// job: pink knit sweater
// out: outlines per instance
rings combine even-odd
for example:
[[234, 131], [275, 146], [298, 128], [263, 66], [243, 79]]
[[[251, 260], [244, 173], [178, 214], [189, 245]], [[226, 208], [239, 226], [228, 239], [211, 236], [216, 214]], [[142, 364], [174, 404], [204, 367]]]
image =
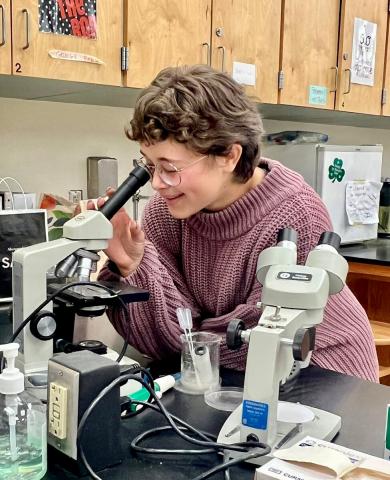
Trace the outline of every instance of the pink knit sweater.
[[[304, 263], [308, 253], [317, 242], [321, 233], [331, 229], [330, 219], [325, 207], [317, 195], [303, 180], [301, 176], [275, 161], [261, 159], [269, 171], [262, 183], [225, 209], [214, 213], [201, 212], [185, 220], [176, 220], [169, 213], [163, 199], [157, 194], [151, 199], [144, 211], [143, 226], [147, 238], [143, 260], [137, 270], [123, 281], [147, 289], [150, 293], [150, 301], [129, 304], [129, 313], [116, 309], [108, 314], [117, 331], [139, 350], [158, 360], [180, 351], [181, 345], [179, 337], [182, 332], [176, 318], [176, 307], [191, 307], [195, 329], [217, 332], [222, 335], [221, 364], [229, 368], [244, 370], [247, 350], [244, 345], [240, 350], [231, 351], [226, 347], [225, 334], [229, 321], [234, 318], [241, 318], [249, 328], [258, 322], [259, 313], [255, 305], [261, 298], [261, 286], [255, 276], [258, 255], [263, 249], [275, 245], [278, 229], [285, 227], [294, 228], [298, 233], [298, 263]], [[342, 292], [329, 298], [322, 324], [318, 326], [312, 364], [378, 382], [378, 363], [370, 326], [365, 312], [349, 289], [345, 287]], [[118, 280], [119, 276], [106, 266], [99, 277], [105, 280]]]

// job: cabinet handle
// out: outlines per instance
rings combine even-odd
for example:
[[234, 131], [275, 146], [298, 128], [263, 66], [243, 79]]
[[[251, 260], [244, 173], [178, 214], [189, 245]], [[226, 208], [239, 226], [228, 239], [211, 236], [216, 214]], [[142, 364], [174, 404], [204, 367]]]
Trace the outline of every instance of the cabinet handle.
[[332, 92], [336, 93], [337, 92], [337, 88], [338, 72], [338, 66], [334, 66], [336, 67], [331, 67], [331, 70], [335, 70], [334, 85], [334, 89], [333, 89], [328, 92], [332, 93]]
[[1, 23], [2, 35], [0, 43], [0, 47], [6, 44], [6, 33], [5, 28], [6, 30], [5, 21], [5, 17], [4, 6], [2, 5], [0, 5], [1, 17]]
[[347, 90], [342, 93], [345, 94], [349, 94], [351, 90], [351, 79], [352, 73], [350, 68], [345, 69], [345, 72], [349, 72], [348, 79], [348, 86]]
[[27, 9], [23, 9], [21, 13], [25, 14], [26, 24], [26, 44], [22, 47], [24, 51], [25, 50], [28, 49], [30, 45], [29, 42], [30, 41], [29, 34], [29, 13]]
[[222, 51], [221, 64], [221, 71], [224, 72], [225, 55], [225, 52], [226, 50], [224, 46], [219, 46], [218, 49]]
[[211, 66], [211, 56], [210, 43], [206, 42], [202, 43], [203, 48], [205, 45], [207, 48], [207, 62], [206, 64], [210, 66]]

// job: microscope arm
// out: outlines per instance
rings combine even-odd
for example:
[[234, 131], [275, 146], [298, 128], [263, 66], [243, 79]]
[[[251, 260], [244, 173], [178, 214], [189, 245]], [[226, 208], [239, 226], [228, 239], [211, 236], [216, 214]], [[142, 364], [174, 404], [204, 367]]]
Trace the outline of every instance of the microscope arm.
[[257, 326], [250, 331], [250, 337], [247, 360], [243, 400], [243, 408], [241, 434], [241, 441], [246, 441], [249, 435], [253, 434], [262, 442], [272, 444], [276, 436], [276, 421], [279, 390], [280, 383], [284, 383], [291, 371], [294, 361], [293, 351], [294, 337], [300, 328], [310, 326], [310, 320], [305, 310], [289, 309], [282, 309], [277, 313], [279, 319], [275, 319], [275, 307], [266, 306]]
[[[112, 235], [112, 225], [100, 212], [89, 211], [74, 218], [65, 224], [64, 228], [74, 239], [64, 238], [27, 247], [16, 250], [13, 255], [13, 304], [14, 332], [35, 308], [47, 298], [47, 271], [63, 259], [81, 248], [88, 250], [98, 251], [105, 248]], [[47, 369], [47, 363], [53, 352], [52, 341], [43, 342], [32, 335], [29, 328], [25, 328], [20, 336], [21, 345], [19, 358], [25, 373], [37, 372]]]

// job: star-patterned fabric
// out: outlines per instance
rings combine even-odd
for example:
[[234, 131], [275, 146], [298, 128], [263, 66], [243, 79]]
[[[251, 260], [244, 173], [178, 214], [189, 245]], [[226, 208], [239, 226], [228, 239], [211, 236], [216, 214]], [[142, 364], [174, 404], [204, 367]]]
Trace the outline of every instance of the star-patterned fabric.
[[83, 0], [79, 1], [71, 0], [39, 0], [39, 31], [41, 32], [76, 36], [94, 39], [97, 37], [96, 19], [97, 11], [97, 0]]

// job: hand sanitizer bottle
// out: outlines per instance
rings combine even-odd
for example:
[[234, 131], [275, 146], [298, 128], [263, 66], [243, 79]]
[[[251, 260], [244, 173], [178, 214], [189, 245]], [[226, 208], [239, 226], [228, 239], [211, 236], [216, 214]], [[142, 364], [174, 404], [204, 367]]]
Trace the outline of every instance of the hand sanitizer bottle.
[[39, 480], [45, 475], [47, 467], [46, 412], [46, 407], [36, 398], [24, 391], [24, 375], [15, 366], [15, 359], [18, 354], [19, 345], [14, 343], [4, 345], [0, 345], [0, 350], [5, 358], [7, 364], [0, 376], [0, 480]]

